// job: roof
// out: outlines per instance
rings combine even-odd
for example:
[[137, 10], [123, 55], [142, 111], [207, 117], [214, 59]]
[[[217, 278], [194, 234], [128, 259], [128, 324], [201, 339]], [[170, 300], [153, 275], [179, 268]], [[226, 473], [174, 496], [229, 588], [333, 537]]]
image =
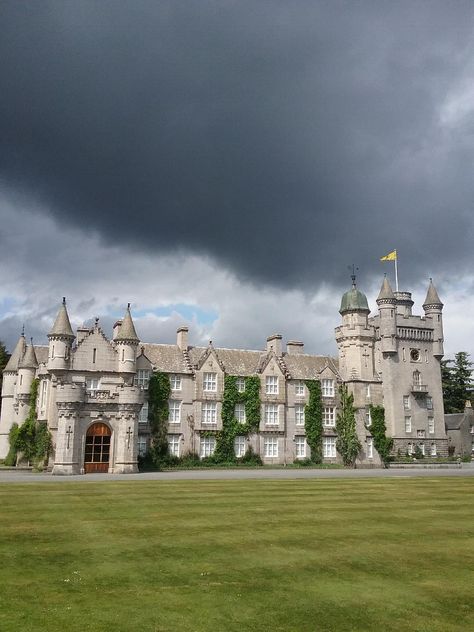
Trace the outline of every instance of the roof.
[[65, 336], [75, 338], [75, 335], [72, 329], [69, 318], [66, 306], [66, 301], [64, 297], [63, 302], [60, 309], [58, 313], [54, 324], [51, 330], [48, 335], [51, 336]]
[[11, 371], [16, 372], [18, 368], [20, 361], [24, 354], [26, 345], [25, 338], [23, 334], [22, 334], [19, 339], [16, 345], [14, 350], [11, 355], [7, 364], [4, 369], [4, 371]]
[[385, 276], [378, 296], [376, 301], [391, 301], [395, 302], [396, 298], [391, 287], [389, 282], [386, 276]]
[[430, 278], [430, 283], [428, 289], [425, 301], [424, 300], [423, 308], [433, 305], [439, 306], [443, 307], [443, 304], [440, 299], [431, 279]]
[[444, 416], [446, 430], [455, 430], [460, 429], [466, 413], [462, 412], [464, 413], [446, 414]]
[[129, 303], [124, 317], [118, 333], [115, 339], [115, 341], [125, 340], [129, 341], [133, 341], [140, 342], [136, 332], [131, 315], [130, 310], [130, 305]]
[[31, 344], [26, 346], [25, 352], [19, 363], [19, 368], [38, 368], [38, 362], [33, 344], [32, 342]]
[[35, 345], [34, 349], [35, 349], [36, 358], [37, 358], [39, 364], [47, 364], [48, 359], [49, 355], [49, 347], [44, 345], [39, 346]]
[[367, 299], [365, 295], [356, 288], [355, 283], [352, 288], [343, 295], [341, 302], [341, 306], [339, 311], [341, 315], [347, 312], [352, 311], [363, 311], [369, 313], [370, 311]]
[[327, 366], [337, 373], [337, 367], [333, 358], [326, 356], [318, 356], [306, 354], [284, 354], [283, 359], [292, 378], [297, 379], [314, 379]]

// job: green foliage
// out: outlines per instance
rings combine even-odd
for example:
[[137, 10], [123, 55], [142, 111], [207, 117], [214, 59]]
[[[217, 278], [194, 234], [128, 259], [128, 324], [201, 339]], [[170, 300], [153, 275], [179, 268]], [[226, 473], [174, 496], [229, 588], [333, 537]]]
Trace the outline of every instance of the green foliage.
[[337, 437], [336, 444], [337, 450], [341, 455], [344, 465], [354, 467], [356, 459], [361, 449], [361, 444], [358, 438], [356, 428], [355, 409], [353, 404], [354, 400], [353, 394], [349, 393], [346, 385], [342, 384], [339, 389], [340, 397], [340, 409], [337, 415], [336, 426]]
[[372, 423], [368, 429], [373, 437], [374, 445], [383, 463], [384, 467], [388, 467], [388, 463], [390, 462], [390, 453], [393, 446], [393, 439], [386, 436], [386, 429], [384, 408], [381, 406], [375, 406], [371, 405], [370, 410]]
[[11, 428], [9, 432], [9, 451], [4, 461], [4, 464], [11, 467], [16, 465], [17, 457], [17, 441], [18, 433], [19, 429], [18, 424], [14, 423]]
[[305, 407], [305, 427], [306, 441], [311, 450], [310, 463], [319, 464], [322, 462], [322, 410], [321, 387], [319, 380], [304, 380], [309, 392], [309, 399], [308, 403]]
[[[3, 371], [10, 357], [10, 354], [6, 351], [6, 347], [2, 341], [0, 341], [0, 392], [1, 392], [3, 376]], [[0, 409], [1, 407], [1, 397], [0, 399]]]
[[464, 411], [466, 400], [471, 400], [473, 388], [472, 373], [472, 363], [469, 359], [469, 354], [465, 352], [460, 352], [455, 355], [455, 360], [446, 360], [441, 362], [441, 369], [444, 405], [445, 413], [458, 413]]
[[148, 388], [148, 421], [150, 426], [151, 436], [151, 442], [149, 450], [149, 457], [156, 467], [161, 467], [166, 460], [168, 455], [168, 440], [167, 436], [169, 411], [169, 398], [171, 391], [169, 377], [166, 373], [160, 372], [154, 372], [150, 378]]
[[39, 380], [34, 378], [31, 386], [30, 393], [30, 407], [28, 415], [23, 424], [15, 429], [12, 428], [10, 442], [11, 461], [15, 458], [17, 454], [21, 454], [22, 458], [31, 463], [38, 469], [42, 469], [51, 449], [52, 442], [50, 433], [46, 423], [38, 423], [36, 413], [36, 405], [38, 392]]
[[[216, 434], [216, 448], [214, 453], [209, 459], [216, 464], [226, 462], [231, 463], [237, 461], [234, 450], [234, 441], [237, 436], [247, 436], [258, 431], [260, 420], [260, 376], [245, 376], [245, 390], [240, 393], [237, 387], [237, 377], [228, 375], [224, 379], [224, 391], [222, 405], [222, 430]], [[235, 405], [243, 402], [245, 406], [246, 422], [242, 424], [235, 418]]]
[[416, 445], [415, 448], [414, 453], [413, 455], [415, 459], [423, 459], [424, 457], [423, 453], [419, 445]]

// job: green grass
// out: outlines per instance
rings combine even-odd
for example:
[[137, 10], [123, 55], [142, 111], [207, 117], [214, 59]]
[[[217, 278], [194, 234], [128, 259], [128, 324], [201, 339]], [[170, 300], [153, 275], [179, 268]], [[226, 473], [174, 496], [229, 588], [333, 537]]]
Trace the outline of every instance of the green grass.
[[472, 595], [474, 580], [474, 480], [466, 478], [426, 479], [130, 482], [19, 484], [0, 485], [0, 631], [5, 632], [116, 632], [287, 631], [302, 632], [387, 631], [442, 632], [474, 630]]

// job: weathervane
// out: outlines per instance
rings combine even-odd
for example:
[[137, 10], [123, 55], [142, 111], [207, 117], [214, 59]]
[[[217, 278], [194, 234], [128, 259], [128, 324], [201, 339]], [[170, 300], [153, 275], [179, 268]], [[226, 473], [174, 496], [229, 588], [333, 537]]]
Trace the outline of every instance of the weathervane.
[[352, 285], [353, 289], [357, 288], [356, 287], [356, 272], [359, 271], [359, 267], [356, 267], [355, 264], [353, 264], [348, 266], [348, 269], [351, 270], [352, 274], [351, 273]]

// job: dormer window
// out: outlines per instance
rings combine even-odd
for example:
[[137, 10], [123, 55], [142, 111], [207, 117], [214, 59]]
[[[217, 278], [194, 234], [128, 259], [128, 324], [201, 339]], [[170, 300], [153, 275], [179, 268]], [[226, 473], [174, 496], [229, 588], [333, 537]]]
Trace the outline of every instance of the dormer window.
[[217, 392], [217, 374], [214, 372], [207, 372], [203, 374], [203, 391], [208, 392]]

